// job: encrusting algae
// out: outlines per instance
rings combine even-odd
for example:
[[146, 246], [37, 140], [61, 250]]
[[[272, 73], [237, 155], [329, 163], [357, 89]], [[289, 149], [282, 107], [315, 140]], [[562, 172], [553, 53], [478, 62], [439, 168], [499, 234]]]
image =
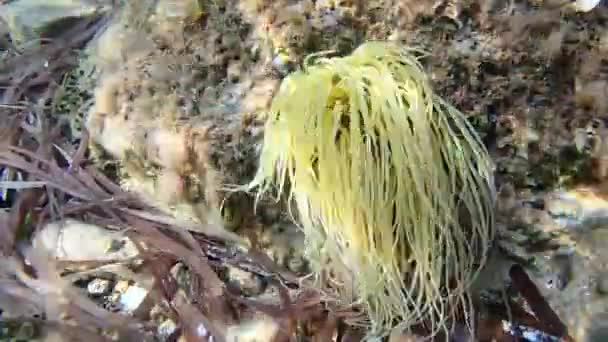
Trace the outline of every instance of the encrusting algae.
[[381, 42], [368, 42], [358, 47], [350, 56], [329, 58], [319, 57], [315, 63], [306, 63], [304, 70], [293, 73], [284, 80], [267, 113], [264, 142], [257, 174], [246, 189], [257, 189], [259, 196], [277, 186], [280, 194], [286, 188], [298, 211], [297, 216], [306, 237], [307, 254], [317, 281], [325, 283], [329, 274], [342, 284], [335, 288], [343, 304], [360, 304], [369, 318], [365, 324], [370, 330], [368, 337], [385, 336], [394, 328], [407, 329], [420, 322], [430, 322], [433, 335], [448, 330], [458, 308], [468, 308], [466, 294], [468, 286], [484, 263], [486, 251], [494, 234], [494, 190], [492, 164], [487, 151], [463, 114], [434, 94], [414, 49]]

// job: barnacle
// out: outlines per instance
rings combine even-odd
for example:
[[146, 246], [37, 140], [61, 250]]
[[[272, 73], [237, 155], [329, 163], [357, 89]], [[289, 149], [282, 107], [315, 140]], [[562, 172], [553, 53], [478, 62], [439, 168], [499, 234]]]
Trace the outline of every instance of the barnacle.
[[[345, 285], [336, 291], [345, 304], [360, 304], [369, 318], [370, 336], [386, 335], [398, 320], [401, 329], [426, 319], [433, 323], [433, 333], [447, 328], [456, 307], [464, 307], [467, 288], [483, 263], [486, 249], [493, 234], [493, 204], [494, 196], [491, 161], [479, 138], [463, 114], [434, 93], [417, 57], [418, 49], [379, 42], [368, 42], [358, 47], [349, 57], [317, 58], [315, 63], [306, 63], [304, 70], [293, 73], [284, 80], [267, 113], [264, 141], [257, 174], [245, 189], [257, 189], [258, 197], [277, 186], [280, 192], [286, 189], [298, 210], [297, 216], [306, 237], [307, 254], [317, 280], [322, 281], [325, 274], [335, 274]], [[354, 279], [352, 299], [347, 292], [350, 279]]]

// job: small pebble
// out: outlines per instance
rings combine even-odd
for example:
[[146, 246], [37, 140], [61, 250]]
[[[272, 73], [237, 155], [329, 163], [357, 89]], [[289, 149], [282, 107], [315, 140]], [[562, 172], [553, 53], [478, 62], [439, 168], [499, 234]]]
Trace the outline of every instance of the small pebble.
[[109, 280], [105, 279], [100, 279], [99, 278], [92, 280], [87, 286], [87, 290], [90, 295], [97, 296], [104, 295], [109, 293], [111, 288], [111, 283]]
[[144, 301], [149, 291], [139, 286], [130, 286], [122, 295], [120, 298], [120, 302], [123, 312], [128, 313], [132, 313], [139, 308], [139, 307]]
[[125, 280], [121, 280], [117, 282], [114, 287], [114, 292], [121, 293], [121, 294], [125, 292], [130, 286], [129, 282]]
[[174, 323], [171, 319], [167, 319], [159, 325], [157, 331], [157, 335], [160, 341], [168, 341], [173, 335], [177, 330], [177, 326], [175, 322]]
[[233, 267], [228, 267], [228, 277], [230, 282], [239, 287], [244, 294], [248, 296], [254, 296], [258, 295], [264, 291], [264, 286], [263, 282], [259, 277], [252, 273]]

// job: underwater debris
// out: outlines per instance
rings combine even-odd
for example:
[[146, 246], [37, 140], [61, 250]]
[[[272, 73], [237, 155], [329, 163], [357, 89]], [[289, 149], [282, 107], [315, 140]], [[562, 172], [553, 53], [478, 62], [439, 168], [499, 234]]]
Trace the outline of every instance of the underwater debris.
[[540, 293], [538, 289], [520, 265], [513, 265], [510, 270], [509, 274], [516, 290], [520, 292], [527, 302], [538, 319], [543, 325], [545, 333], [548, 332], [565, 340], [572, 340], [568, 335], [567, 329], [560, 319]]
[[538, 330], [524, 326], [518, 325], [514, 325], [508, 322], [503, 321], [503, 325], [505, 332], [509, 333], [513, 338], [518, 338], [526, 342], [556, 342], [560, 341], [560, 338], [550, 335]]

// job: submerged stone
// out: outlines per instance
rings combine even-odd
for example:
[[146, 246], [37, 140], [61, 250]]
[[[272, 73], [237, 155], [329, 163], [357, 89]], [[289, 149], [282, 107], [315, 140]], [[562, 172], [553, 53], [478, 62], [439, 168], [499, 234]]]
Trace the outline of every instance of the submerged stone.
[[40, 0], [16, 0], [0, 6], [0, 18], [6, 22], [11, 39], [17, 43], [23, 43], [42, 38], [51, 38], [56, 36], [67, 28], [73, 27], [73, 22], [77, 21], [108, 10], [109, 6], [103, 6], [91, 1], [81, 0], [53, 0], [45, 1], [43, 5]]

